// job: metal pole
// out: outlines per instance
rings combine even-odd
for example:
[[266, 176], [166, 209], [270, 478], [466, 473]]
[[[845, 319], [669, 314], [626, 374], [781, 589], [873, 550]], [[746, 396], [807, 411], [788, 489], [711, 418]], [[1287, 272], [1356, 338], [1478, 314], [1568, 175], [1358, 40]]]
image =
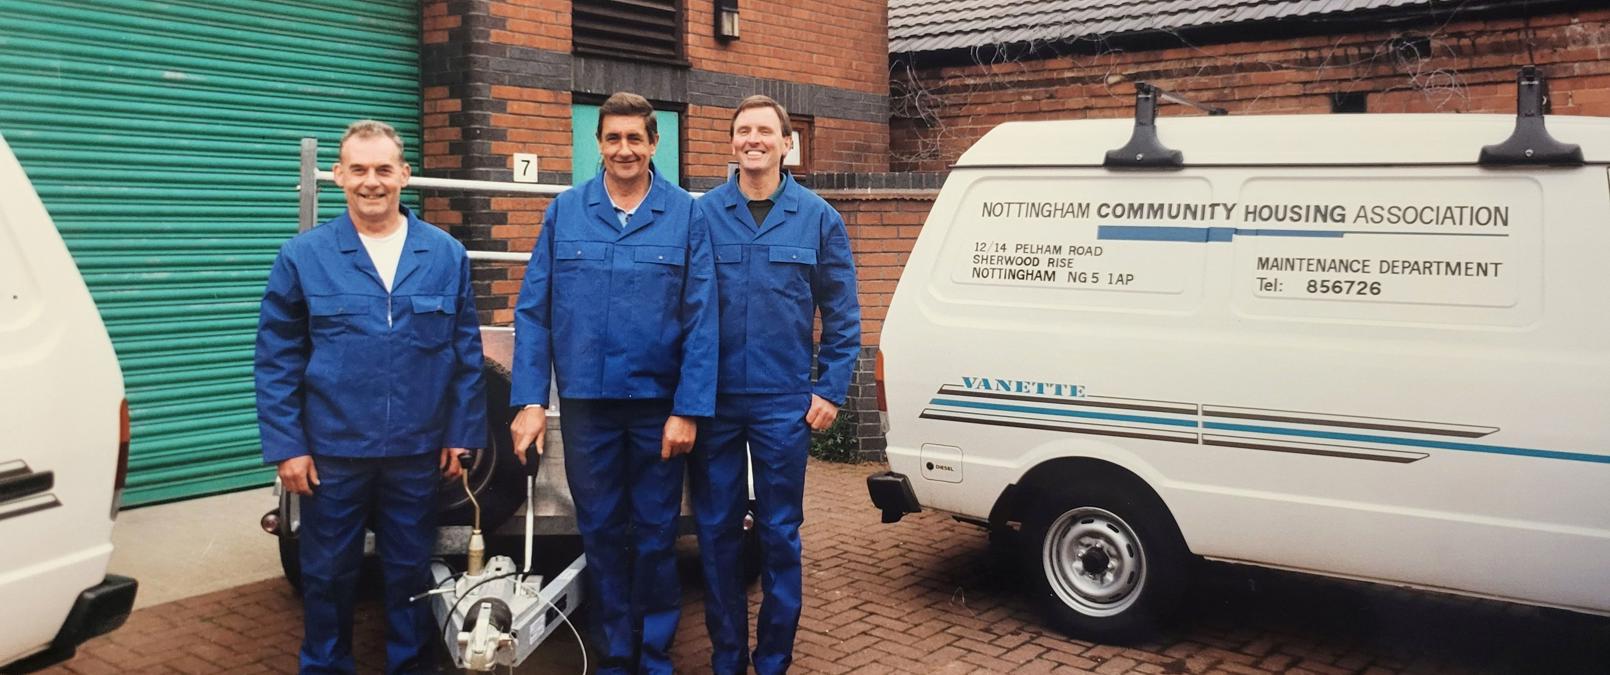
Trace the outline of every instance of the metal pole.
[[[542, 196], [554, 196], [571, 188], [567, 185], [519, 183], [456, 179], [433, 178], [415, 175], [409, 178], [408, 188], [443, 189], [450, 189], [474, 192], [518, 194], [526, 194]], [[318, 180], [326, 182], [333, 182], [334, 178], [332, 171], [316, 171], [315, 175]]]
[[[491, 193], [520, 194], [540, 196], [554, 196], [571, 189], [571, 186], [554, 184], [519, 183], [492, 181], [437, 178], [414, 175], [409, 179], [408, 188], [461, 190], [474, 193]], [[321, 170], [314, 173], [318, 181], [330, 183], [334, 180], [333, 172]], [[703, 192], [688, 192], [693, 197], [700, 197]]]
[[530, 259], [530, 252], [497, 252], [469, 250], [467, 253], [469, 259], [473, 260], [528, 263]]
[[303, 138], [300, 145], [299, 200], [299, 232], [306, 232], [316, 225], [318, 189], [317, 152], [318, 142], [316, 138]]

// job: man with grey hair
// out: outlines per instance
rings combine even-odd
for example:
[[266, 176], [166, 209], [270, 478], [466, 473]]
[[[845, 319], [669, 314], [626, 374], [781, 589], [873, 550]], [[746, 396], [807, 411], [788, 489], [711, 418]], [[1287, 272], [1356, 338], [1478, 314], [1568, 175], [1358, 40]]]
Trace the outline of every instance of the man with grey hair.
[[264, 462], [276, 465], [283, 488], [301, 496], [300, 554], [304, 607], [304, 640], [300, 654], [300, 673], [355, 673], [350, 639], [357, 577], [363, 554], [366, 525], [374, 530], [385, 583], [387, 673], [431, 672], [426, 647], [436, 634], [426, 604], [409, 602], [409, 597], [429, 589], [429, 557], [435, 537], [436, 492], [441, 478], [460, 475], [459, 455], [487, 439], [480, 337], [468, 259], [463, 245], [400, 205], [400, 194], [411, 174], [401, 139], [390, 125], [366, 119], [352, 124], [343, 137], [333, 173], [346, 198], [346, 213], [284, 243], [270, 273], [261, 307], [255, 362], [256, 396]]

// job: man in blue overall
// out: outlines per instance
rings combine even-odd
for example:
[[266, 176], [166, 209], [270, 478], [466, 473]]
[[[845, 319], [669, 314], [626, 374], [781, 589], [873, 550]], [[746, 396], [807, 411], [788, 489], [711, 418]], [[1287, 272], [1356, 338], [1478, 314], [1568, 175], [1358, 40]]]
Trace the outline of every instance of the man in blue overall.
[[360, 120], [346, 130], [333, 175], [347, 198], [346, 213], [285, 243], [272, 267], [262, 303], [255, 359], [256, 395], [264, 461], [276, 465], [284, 488], [301, 496], [300, 544], [305, 623], [300, 673], [355, 673], [350, 634], [357, 577], [364, 553], [365, 525], [373, 528], [385, 581], [387, 673], [429, 672], [426, 645], [437, 636], [426, 604], [408, 601], [430, 587], [428, 563], [435, 537], [436, 493], [442, 477], [456, 477], [464, 448], [483, 447], [487, 438], [481, 344], [469, 263], [463, 245], [400, 205], [400, 192], [411, 177], [400, 137], [385, 123]]
[[[743, 100], [734, 113], [731, 143], [739, 169], [729, 181], [699, 199], [695, 209], [708, 222], [715, 251], [720, 308], [720, 355], [715, 418], [699, 434], [690, 472], [706, 584], [706, 622], [713, 644], [712, 667], [717, 674], [745, 672], [748, 666], [747, 605], [740, 570], [742, 523], [747, 508], [746, 451], [753, 470], [755, 517], [763, 553], [761, 606], [752, 665], [759, 674], [783, 673], [790, 665], [802, 603], [800, 526], [810, 431], [830, 427], [844, 402], [860, 343], [860, 315], [852, 253], [843, 219], [832, 207], [780, 169], [793, 141], [787, 112], [771, 98], [756, 95]], [[813, 320], [820, 313], [820, 349], [813, 357]]]
[[565, 467], [587, 560], [586, 586], [597, 645], [605, 658], [598, 673], [671, 673], [669, 652], [680, 613], [680, 593], [673, 553], [687, 453], [697, 432], [696, 419], [712, 415], [715, 396], [717, 321], [712, 257], [707, 230], [692, 215], [692, 196], [653, 171], [652, 159], [658, 139], [653, 109], [643, 97], [623, 92], [613, 95], [601, 106], [596, 134], [604, 173], [558, 196], [549, 206], [527, 270], [517, 306], [511, 404], [524, 407], [512, 425], [515, 449], [524, 460], [528, 446], [542, 452], [552, 367], [561, 404]]

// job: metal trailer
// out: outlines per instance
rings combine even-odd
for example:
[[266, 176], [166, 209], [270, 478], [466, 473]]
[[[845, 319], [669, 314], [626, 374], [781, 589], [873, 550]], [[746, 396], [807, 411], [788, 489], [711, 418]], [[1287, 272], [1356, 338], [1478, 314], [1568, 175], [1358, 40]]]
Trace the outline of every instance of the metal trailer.
[[[509, 428], [513, 413], [508, 404], [513, 351], [513, 328], [482, 326], [487, 386], [489, 438], [485, 449], [470, 456], [464, 465], [464, 480], [444, 484], [432, 572], [436, 588], [427, 594], [443, 631], [446, 650], [458, 667], [481, 671], [522, 663], [582, 602], [579, 579], [585, 570], [585, 555], [579, 555], [549, 581], [531, 572], [531, 560], [539, 537], [577, 536], [574, 507], [563, 468], [562, 411], [556, 395], [548, 412], [548, 431], [539, 469], [530, 478], [513, 454]], [[282, 489], [276, 478], [274, 493], [278, 504], [261, 518], [262, 529], [278, 538], [280, 559], [286, 578], [300, 589], [299, 547], [296, 534], [300, 524], [299, 497]], [[496, 194], [555, 196], [570, 186], [435, 178], [412, 176], [408, 187]], [[301, 145], [299, 232], [316, 226], [318, 183], [333, 183], [333, 173], [316, 169], [317, 139], [305, 138]], [[482, 547], [484, 537], [524, 537], [525, 565], [519, 568], [508, 556], [496, 556], [483, 565], [469, 550]], [[745, 519], [744, 581], [752, 583], [759, 575], [760, 550], [750, 517]], [[469, 251], [471, 261], [529, 262], [529, 253]], [[693, 531], [690, 502], [685, 495], [679, 530], [686, 535]], [[466, 570], [456, 570], [448, 561], [465, 555]], [[365, 553], [373, 552], [373, 533], [366, 534]], [[474, 526], [477, 521], [487, 526], [485, 534]]]

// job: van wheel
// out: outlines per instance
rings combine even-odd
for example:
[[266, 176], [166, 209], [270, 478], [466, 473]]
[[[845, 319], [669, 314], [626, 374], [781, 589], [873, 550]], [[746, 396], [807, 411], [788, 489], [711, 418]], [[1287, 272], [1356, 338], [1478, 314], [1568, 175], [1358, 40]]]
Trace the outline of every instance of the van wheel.
[[1072, 636], [1106, 642], [1119, 642], [1144, 637], [1156, 630], [1180, 599], [1186, 584], [1188, 552], [1173, 520], [1159, 500], [1144, 487], [1109, 481], [1084, 481], [1071, 491], [1043, 492], [1025, 523], [1024, 557], [1035, 585], [1031, 592], [1052, 623]]

